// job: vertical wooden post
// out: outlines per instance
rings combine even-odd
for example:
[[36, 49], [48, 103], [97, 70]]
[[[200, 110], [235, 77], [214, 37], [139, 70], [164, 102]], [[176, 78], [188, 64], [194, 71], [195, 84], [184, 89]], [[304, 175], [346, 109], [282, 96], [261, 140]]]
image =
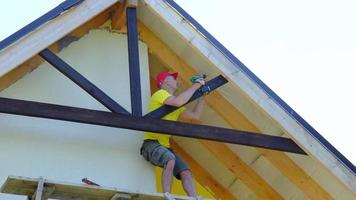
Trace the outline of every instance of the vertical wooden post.
[[38, 183], [36, 191], [32, 197], [31, 200], [42, 200], [43, 191], [44, 187], [44, 181], [43, 177], [41, 177], [38, 179]]
[[142, 104], [141, 91], [140, 70], [139, 59], [138, 38], [137, 23], [136, 6], [130, 6], [126, 10], [127, 25], [128, 45], [129, 65], [130, 83], [131, 105], [131, 111], [134, 116], [142, 116]]

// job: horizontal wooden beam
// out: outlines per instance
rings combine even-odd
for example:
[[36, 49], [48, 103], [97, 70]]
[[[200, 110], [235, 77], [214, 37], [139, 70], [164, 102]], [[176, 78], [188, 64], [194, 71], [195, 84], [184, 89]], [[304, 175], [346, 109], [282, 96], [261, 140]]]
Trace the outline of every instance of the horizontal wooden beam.
[[106, 94], [87, 79], [60, 58], [55, 54], [48, 49], [45, 49], [38, 54], [53, 66], [59, 71], [75, 83], [102, 104], [111, 111], [117, 113], [129, 114], [129, 112], [127, 111], [121, 106]]
[[229, 129], [203, 125], [197, 125], [172, 121], [146, 118], [117, 113], [113, 113], [101, 111], [79, 108], [44, 103], [4, 98], [0, 98], [0, 112], [4, 113], [28, 116], [53, 119], [83, 123], [104, 126], [128, 129], [143, 131], [155, 132], [179, 136], [217, 141], [229, 143], [245, 145], [270, 149], [284, 151], [301, 154], [306, 154], [303, 150], [291, 140], [287, 138], [279, 137]]
[[[164, 105], [153, 111], [145, 115], [145, 117], [159, 119], [174, 111], [180, 107], [177, 107], [168, 105]], [[211, 91], [212, 91], [225, 84], [228, 82], [223, 76], [220, 75], [216, 77], [208, 81], [207, 81], [205, 86], [209, 87]], [[187, 103], [183, 105], [183, 106], [191, 102], [204, 95], [200, 90], [197, 90], [188, 101]]]

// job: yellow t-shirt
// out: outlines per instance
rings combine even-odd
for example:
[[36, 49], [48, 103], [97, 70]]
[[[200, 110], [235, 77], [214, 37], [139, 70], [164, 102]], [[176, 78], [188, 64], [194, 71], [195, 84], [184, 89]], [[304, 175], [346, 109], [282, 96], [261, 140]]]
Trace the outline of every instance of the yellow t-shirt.
[[[164, 101], [169, 97], [172, 96], [166, 90], [160, 89], [152, 95], [148, 107], [148, 112], [151, 112], [164, 105]], [[170, 147], [169, 141], [170, 135], [157, 133], [149, 132], [145, 132], [144, 137], [144, 139], [158, 140], [158, 142], [162, 145], [166, 147]], [[179, 115], [183, 113], [185, 109], [185, 107], [181, 107], [175, 111], [163, 117], [162, 119], [166, 120], [177, 121]]]

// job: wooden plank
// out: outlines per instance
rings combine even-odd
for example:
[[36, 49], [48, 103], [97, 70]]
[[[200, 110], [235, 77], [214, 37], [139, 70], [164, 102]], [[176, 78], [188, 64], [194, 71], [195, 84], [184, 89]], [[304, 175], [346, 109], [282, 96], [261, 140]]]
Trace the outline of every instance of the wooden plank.
[[194, 177], [203, 187], [208, 188], [212, 190], [214, 194], [213, 194], [216, 199], [231, 200], [238, 199], [232, 195], [232, 193], [225, 188], [218, 182], [216, 181], [214, 177], [210, 174], [199, 164], [186, 152], [173, 140], [171, 140], [171, 146], [178, 155], [182, 157], [189, 165], [191, 169], [192, 173]]
[[138, 0], [128, 0], [128, 7], [135, 8], [138, 6]]
[[[302, 191], [311, 199], [319, 199], [320, 195], [328, 199], [332, 196], [326, 191], [297, 165], [285, 154], [280, 152], [266, 150], [258, 149], [261, 153], [266, 155], [266, 152], [269, 152], [273, 155], [266, 156], [269, 161], [280, 170], [283, 175], [284, 175]], [[192, 76], [198, 73], [180, 58], [163, 42], [151, 31], [142, 23], [139, 23], [139, 29], [140, 37], [148, 46], [150, 54], [151, 53], [159, 59], [161, 63], [168, 67], [171, 70], [180, 72], [180, 76], [184, 82], [188, 83], [191, 76]], [[258, 133], [262, 132], [255, 126], [239, 111], [227, 100], [217, 92], [215, 92], [206, 96], [206, 103], [234, 129], [245, 130]], [[310, 181], [300, 181], [302, 180], [312, 180]], [[277, 159], [272, 157], [276, 155]], [[312, 192], [313, 189], [316, 192]]]
[[128, 50], [129, 68], [130, 84], [131, 106], [131, 111], [132, 115], [137, 116], [142, 116], [142, 106], [141, 87], [140, 72], [139, 53], [138, 40], [137, 23], [137, 19], [136, 8], [127, 7], [126, 11], [127, 19], [127, 32]]
[[75, 83], [103, 105], [111, 111], [117, 113], [129, 114], [129, 112], [127, 111], [121, 106], [101, 90], [87, 79], [74, 69], [68, 64], [61, 59], [48, 49], [45, 49], [38, 54], [53, 66], [59, 71]]
[[32, 199], [35, 200], [42, 200], [44, 185], [44, 180], [42, 177], [38, 179], [38, 183], [36, 191]]
[[[176, 110], [180, 108], [178, 107], [168, 105], [164, 105], [149, 113], [145, 115], [145, 117], [159, 119]], [[205, 86], [209, 87], [211, 91], [213, 91], [219, 87], [220, 87], [228, 82], [223, 76], [220, 75], [206, 82]], [[191, 98], [190, 98], [186, 104], [182, 105], [183, 106], [195, 100], [204, 95], [200, 90], [196, 90], [198, 91], [195, 91]]]
[[268, 199], [272, 200], [283, 199], [283, 197], [277, 192], [265, 181], [252, 169], [242, 160], [225, 145], [214, 142], [208, 141], [200, 140], [201, 144], [203, 144], [210, 152], [214, 154], [216, 158], [220, 160], [229, 170], [257, 195], [260, 199]]
[[116, 7], [116, 8], [111, 19], [111, 25], [112, 29], [117, 30], [121, 30], [125, 24], [126, 20], [126, 9], [128, 4], [128, 0], [122, 0]]
[[302, 191], [311, 199], [317, 199], [330, 200], [335, 199], [331, 195], [318, 185], [318, 183], [313, 180], [309, 175], [306, 175], [304, 171], [298, 166], [286, 155], [282, 153], [271, 151], [264, 150], [260, 150], [263, 156], [264, 156], [270, 161], [274, 164], [274, 166], [282, 172], [282, 174], [289, 178], [294, 184], [303, 189]]
[[[43, 184], [51, 186], [56, 188], [54, 192], [48, 198], [61, 199], [110, 199], [117, 194], [121, 194], [121, 196], [125, 196], [129, 195], [133, 197], [138, 200], [164, 200], [163, 194], [157, 193], [146, 193], [108, 187], [101, 187], [84, 185], [80, 184], [68, 183], [57, 181], [49, 180], [45, 179]], [[2, 188], [1, 192], [11, 194], [24, 195], [28, 196], [28, 194], [32, 192], [32, 194], [36, 191], [36, 187], [38, 184], [38, 179], [28, 178], [27, 177], [9, 176], [6, 181]], [[174, 196], [178, 200], [187, 200], [191, 198], [182, 196]]]
[[124, 199], [128, 200], [126, 199], [132, 199], [131, 195], [129, 194], [123, 194], [117, 193], [111, 198], [109, 199], [112, 200], [126, 200]]
[[156, 119], [152, 119], [117, 113], [113, 113], [101, 111], [80, 108], [28, 101], [4, 98], [0, 98], [0, 112], [4, 113], [36, 117], [60, 120], [82, 123], [104, 126], [151, 132], [194, 138], [211, 140], [229, 143], [246, 145], [250, 146], [266, 148], [291, 152], [302, 154], [304, 153], [293, 141], [287, 138], [260, 134], [224, 128], [202, 125], [198, 125], [173, 121]]

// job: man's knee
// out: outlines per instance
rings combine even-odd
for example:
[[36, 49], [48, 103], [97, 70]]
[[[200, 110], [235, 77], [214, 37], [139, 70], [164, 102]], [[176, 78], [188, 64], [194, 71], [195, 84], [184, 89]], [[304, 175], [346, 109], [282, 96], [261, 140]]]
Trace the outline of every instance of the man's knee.
[[191, 171], [189, 170], [184, 170], [180, 172], [180, 176], [183, 177], [191, 177], [192, 175], [191, 176]]
[[168, 161], [167, 162], [165, 168], [168, 169], [172, 169], [173, 170], [175, 165], [175, 161], [176, 160], [172, 159]]

